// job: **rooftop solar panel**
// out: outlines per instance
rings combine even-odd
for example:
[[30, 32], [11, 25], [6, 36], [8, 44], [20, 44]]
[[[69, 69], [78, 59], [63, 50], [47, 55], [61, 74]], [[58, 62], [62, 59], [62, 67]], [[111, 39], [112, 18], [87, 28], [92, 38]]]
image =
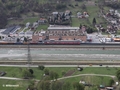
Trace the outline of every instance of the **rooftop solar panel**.
[[20, 28], [20, 26], [13, 26], [6, 29], [6, 30], [1, 33], [9, 35], [10, 33], [14, 33], [17, 29], [18, 28]]

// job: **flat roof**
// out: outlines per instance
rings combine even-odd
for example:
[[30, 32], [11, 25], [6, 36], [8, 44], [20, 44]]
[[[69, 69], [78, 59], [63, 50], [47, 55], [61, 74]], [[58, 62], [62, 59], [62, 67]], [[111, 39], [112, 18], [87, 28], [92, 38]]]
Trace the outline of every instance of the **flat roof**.
[[10, 35], [8, 34], [15, 32], [18, 28], [22, 28], [19, 26], [13, 26], [6, 29], [6, 30], [1, 33], [3, 34], [5, 34]]
[[60, 29], [65, 30], [78, 30], [80, 28], [78, 27], [48, 27], [48, 30], [62, 30]]

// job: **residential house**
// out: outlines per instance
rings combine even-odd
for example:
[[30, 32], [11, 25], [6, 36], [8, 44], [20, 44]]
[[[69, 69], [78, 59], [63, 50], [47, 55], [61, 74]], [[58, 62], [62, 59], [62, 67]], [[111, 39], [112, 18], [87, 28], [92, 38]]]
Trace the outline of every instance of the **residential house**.
[[48, 21], [46, 19], [42, 18], [41, 17], [38, 21], [39, 24], [44, 24]]
[[66, 10], [65, 12], [65, 16], [70, 16], [71, 15], [71, 11], [70, 10]]
[[87, 12], [83, 12], [83, 13], [78, 12], [77, 15], [78, 18], [88, 18], [89, 16]]

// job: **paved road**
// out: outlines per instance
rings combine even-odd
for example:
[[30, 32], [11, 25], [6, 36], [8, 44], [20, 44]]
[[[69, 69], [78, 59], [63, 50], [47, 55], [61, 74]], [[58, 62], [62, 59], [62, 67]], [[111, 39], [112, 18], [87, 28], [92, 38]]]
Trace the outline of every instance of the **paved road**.
[[[107, 67], [105, 66], [114, 67], [120, 67], [120, 65], [101, 65], [103, 66], [95, 65], [90, 66], [88, 65], [43, 65], [46, 67], [79, 67], [77, 66], [82, 67]], [[28, 65], [0, 65], [0, 66], [9, 67], [28, 67]], [[38, 65], [30, 65], [30, 67], [38, 67]]]

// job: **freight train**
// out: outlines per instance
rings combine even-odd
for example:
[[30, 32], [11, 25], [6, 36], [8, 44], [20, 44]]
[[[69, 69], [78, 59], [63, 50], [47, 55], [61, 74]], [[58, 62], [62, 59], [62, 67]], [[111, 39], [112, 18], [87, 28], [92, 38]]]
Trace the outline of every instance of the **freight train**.
[[70, 40], [72, 41], [68, 40], [64, 41], [65, 40], [60, 40], [56, 41], [52, 40], [47, 40], [43, 41], [39, 41], [38, 43], [30, 42], [22, 42], [24, 43], [19, 42], [15, 43], [7, 42], [0, 42], [0, 45], [28, 45], [26, 44], [33, 45], [80, 45], [81, 43], [81, 41], [77, 40]]

